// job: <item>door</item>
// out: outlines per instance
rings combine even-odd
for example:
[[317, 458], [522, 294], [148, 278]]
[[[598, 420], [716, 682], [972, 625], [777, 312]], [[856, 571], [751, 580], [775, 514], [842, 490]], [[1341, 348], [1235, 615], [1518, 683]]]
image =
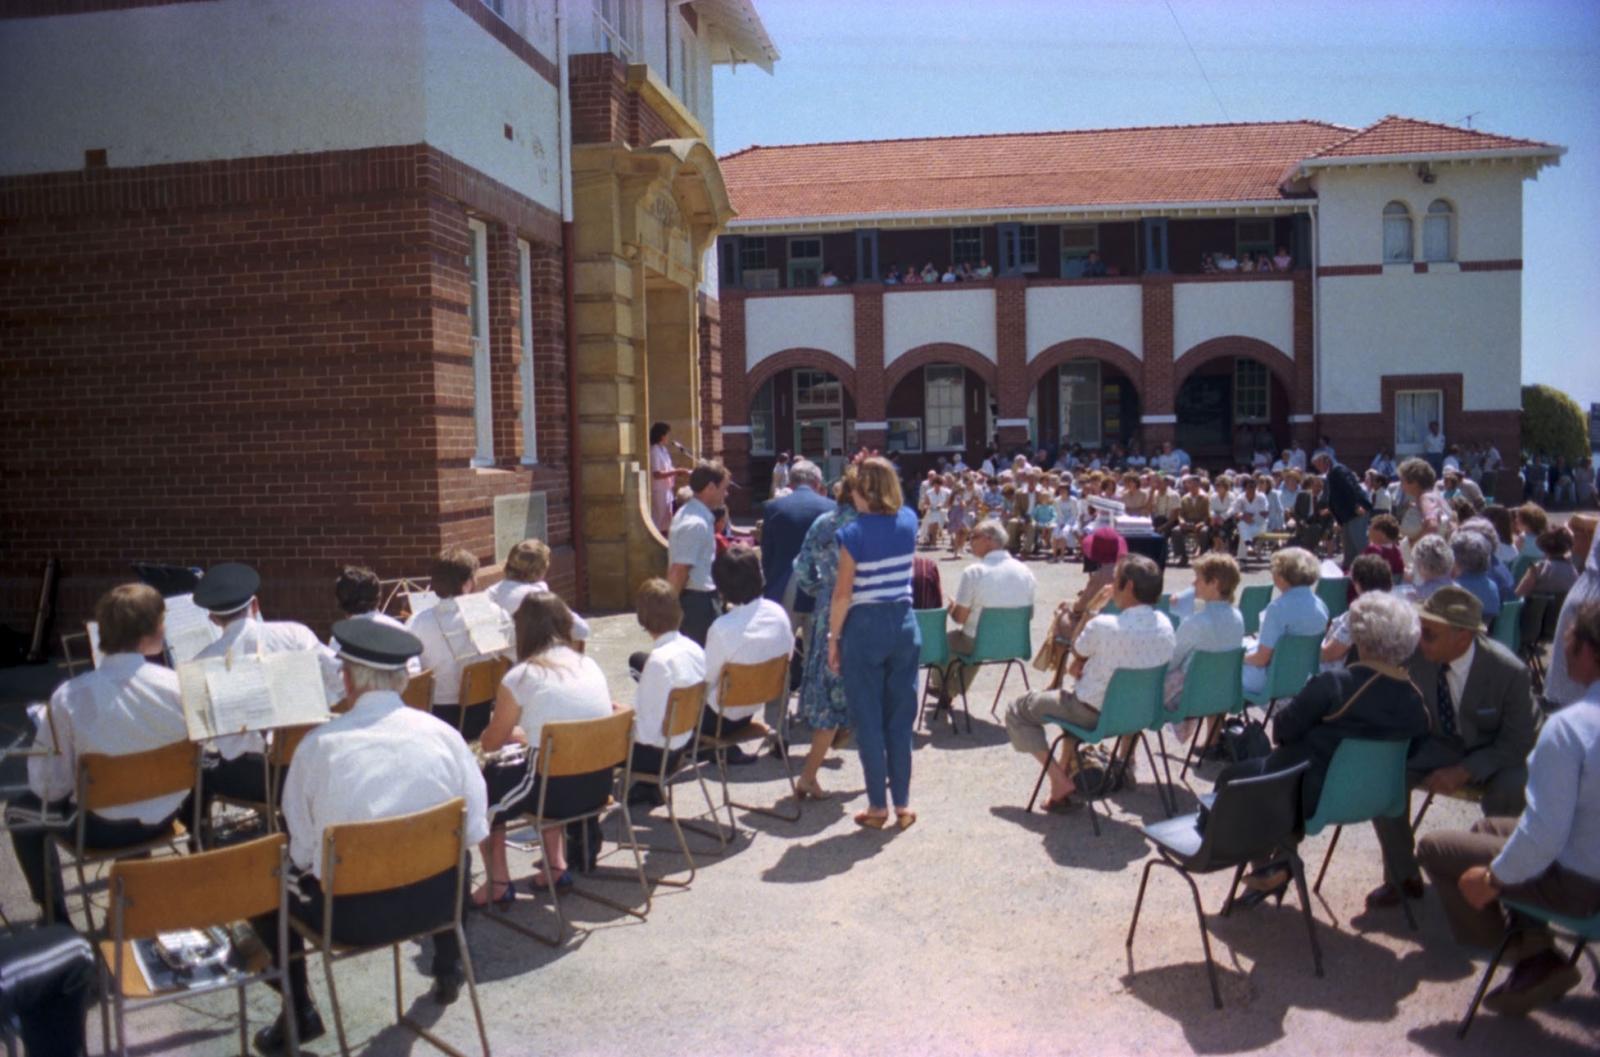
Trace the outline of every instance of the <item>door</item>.
[[999, 272], [1003, 275], [1013, 275], [1020, 274], [1022, 268], [1020, 223], [1005, 223], [997, 226], [999, 254]]

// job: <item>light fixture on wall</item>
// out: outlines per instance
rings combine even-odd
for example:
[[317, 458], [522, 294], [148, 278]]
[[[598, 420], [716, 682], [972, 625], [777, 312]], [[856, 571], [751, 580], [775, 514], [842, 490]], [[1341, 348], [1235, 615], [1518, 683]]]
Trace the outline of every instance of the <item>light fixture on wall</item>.
[[1422, 163], [1417, 167], [1416, 174], [1418, 179], [1424, 184], [1432, 184], [1436, 182], [1437, 177], [1431, 168], [1427, 163]]

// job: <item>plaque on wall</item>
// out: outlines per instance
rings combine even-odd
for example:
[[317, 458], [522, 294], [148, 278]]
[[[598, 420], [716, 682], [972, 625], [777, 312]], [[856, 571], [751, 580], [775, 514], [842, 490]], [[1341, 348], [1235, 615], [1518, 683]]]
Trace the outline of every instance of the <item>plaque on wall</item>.
[[524, 539], [535, 538], [547, 539], [547, 496], [543, 491], [528, 494], [506, 495], [494, 498], [495, 563], [503, 563], [512, 547]]

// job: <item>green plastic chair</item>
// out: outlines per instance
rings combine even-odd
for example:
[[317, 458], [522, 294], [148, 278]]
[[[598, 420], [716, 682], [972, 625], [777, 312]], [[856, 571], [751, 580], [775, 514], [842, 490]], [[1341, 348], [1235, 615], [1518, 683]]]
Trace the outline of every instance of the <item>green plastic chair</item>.
[[1541, 922], [1572, 935], [1577, 939], [1568, 964], [1576, 966], [1588, 943], [1592, 941], [1600, 942], [1600, 913], [1583, 919], [1555, 913], [1547, 908], [1512, 899], [1502, 899], [1501, 903], [1506, 909], [1514, 911], [1502, 942], [1487, 966], [1467, 1013], [1457, 1031], [1457, 1038], [1464, 1038], [1499, 964], [1512, 940], [1527, 927], [1526, 920]]
[[1258, 634], [1261, 615], [1271, 600], [1273, 589], [1272, 585], [1256, 585], [1243, 588], [1240, 595], [1239, 608], [1244, 620], [1246, 634]]
[[1163, 594], [1158, 601], [1155, 607], [1157, 610], [1167, 617], [1175, 631], [1181, 622], [1181, 618], [1172, 611], [1170, 594]]
[[1491, 637], [1514, 653], [1519, 653], [1521, 645], [1521, 628], [1522, 614], [1525, 603], [1523, 599], [1512, 599], [1504, 602], [1492, 625]]
[[1243, 698], [1248, 703], [1266, 708], [1269, 720], [1273, 704], [1278, 700], [1294, 697], [1318, 671], [1320, 666], [1321, 635], [1284, 635], [1273, 648], [1273, 654], [1267, 669], [1267, 683], [1265, 689], [1259, 692], [1243, 691]]
[[[1409, 740], [1381, 741], [1350, 738], [1341, 741], [1336, 748], [1325, 778], [1315, 814], [1306, 821], [1305, 836], [1315, 836], [1331, 825], [1334, 830], [1312, 890], [1318, 894], [1344, 825], [1371, 821], [1378, 818], [1408, 817], [1409, 793], [1406, 781], [1406, 759], [1410, 744]], [[1418, 926], [1406, 899], [1402, 897], [1401, 904], [1409, 925], [1414, 929]], [[1398, 888], [1401, 878], [1385, 878]]]
[[[1005, 682], [1013, 665], [1021, 671], [1026, 688], [1031, 689], [1026, 668], [1033, 655], [1031, 639], [1032, 606], [984, 609], [980, 614], [973, 650], [966, 654], [953, 654], [951, 660], [970, 666], [1004, 664], [1005, 668], [991, 708], [991, 716], [996, 716]], [[963, 688], [963, 708], [970, 712]]]
[[[1227, 651], [1197, 651], [1190, 658], [1176, 712], [1164, 713], [1166, 721], [1179, 722], [1190, 719], [1201, 720], [1242, 711], [1245, 705], [1242, 682], [1244, 647]], [[1200, 736], [1205, 723], [1199, 722], [1188, 748], [1180, 778], [1185, 777], [1199, 746]], [[1156, 730], [1164, 758], [1165, 748], [1159, 721]], [[1168, 769], [1169, 786], [1175, 795], [1175, 789]]]
[[[1061, 743], [1069, 734], [1076, 739], [1073, 746], [1075, 761], [1081, 774], [1083, 746], [1131, 736], [1144, 746], [1153, 777], [1155, 773], [1155, 762], [1144, 734], [1164, 713], [1162, 706], [1167, 665], [1152, 668], [1138, 669], [1119, 669], [1113, 673], [1096, 724], [1093, 728], [1085, 728], [1060, 719], [1046, 718], [1046, 722], [1064, 730], [1050, 747], [1050, 758], [1054, 757]], [[1047, 768], [1042, 767], [1026, 809], [1031, 812], [1046, 777]], [[1089, 800], [1091, 822], [1096, 836], [1101, 833], [1094, 797], [1085, 797]], [[1131, 751], [1121, 761], [1121, 769], [1125, 771]], [[1108, 785], [1114, 783], [1110, 768], [1105, 775]], [[1166, 797], [1162, 796], [1163, 809], [1167, 808]]]
[[1324, 603], [1328, 610], [1330, 621], [1348, 610], [1349, 580], [1344, 577], [1324, 577], [1316, 584], [1315, 593]]
[[[949, 611], [943, 608], [913, 610], [919, 627], [921, 642], [919, 666], [926, 671], [918, 718], [919, 725], [925, 719], [929, 700], [938, 700], [933, 694], [931, 682], [932, 670], [938, 669], [942, 677], [947, 678], [951, 659], [946, 630]], [[968, 733], [972, 730], [971, 714], [963, 701]]]

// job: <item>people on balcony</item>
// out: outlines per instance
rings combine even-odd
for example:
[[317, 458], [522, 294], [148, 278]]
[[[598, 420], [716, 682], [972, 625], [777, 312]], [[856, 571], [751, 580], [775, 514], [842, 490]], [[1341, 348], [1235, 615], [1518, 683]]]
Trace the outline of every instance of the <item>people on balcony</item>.
[[840, 280], [831, 268], [824, 266], [819, 278], [819, 286], [826, 287], [832, 287], [840, 284]]
[[883, 280], [885, 285], [899, 285], [901, 282], [900, 272], [897, 263], [892, 263]]
[[985, 258], [980, 258], [977, 266], [973, 272], [973, 278], [984, 280], [993, 278], [994, 271]]
[[1276, 254], [1273, 258], [1274, 270], [1281, 272], [1287, 272], [1292, 269], [1293, 259], [1286, 246], [1278, 245]]
[[1107, 267], [1097, 250], [1091, 250], [1083, 268], [1083, 277], [1088, 278], [1106, 277], [1107, 273]]
[[930, 259], [925, 264], [921, 272], [921, 281], [924, 283], [938, 283], [941, 278], [941, 273]]

